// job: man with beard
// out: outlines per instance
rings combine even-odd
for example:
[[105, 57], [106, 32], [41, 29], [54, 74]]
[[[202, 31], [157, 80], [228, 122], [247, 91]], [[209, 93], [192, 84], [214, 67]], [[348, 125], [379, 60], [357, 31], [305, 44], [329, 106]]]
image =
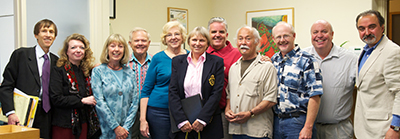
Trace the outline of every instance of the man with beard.
[[275, 115], [274, 122], [274, 138], [279, 139], [294, 138], [305, 139], [316, 138], [316, 129], [314, 125], [314, 122], [317, 116], [320, 102], [320, 97], [322, 94], [322, 78], [319, 67], [314, 57], [305, 51], [301, 50], [299, 46], [295, 46], [294, 42], [296, 35], [293, 26], [285, 22], [280, 22], [273, 28], [272, 33], [274, 41], [280, 50], [280, 52], [275, 53], [271, 59], [273, 64], [277, 70], [278, 80], [278, 101], [274, 108]]
[[354, 127], [356, 137], [364, 139], [390, 138], [399, 139], [400, 116], [400, 48], [383, 34], [385, 28], [384, 24], [385, 20], [378, 11], [369, 10], [359, 14], [356, 19], [356, 25], [361, 40], [366, 43], [360, 56], [358, 62], [358, 73], [356, 78], [357, 94]]
[[311, 26], [311, 41], [313, 46], [303, 49], [307, 52], [314, 56], [321, 68], [323, 79], [323, 88], [324, 94], [321, 98], [321, 102], [318, 115], [316, 120], [317, 136], [318, 139], [348, 139], [353, 138], [353, 127], [350, 119], [351, 111], [353, 104], [353, 92], [355, 81], [357, 68], [356, 67], [357, 58], [355, 54], [341, 47], [336, 46], [332, 41], [334, 32], [330, 23], [324, 20], [318, 20]]
[[239, 51], [242, 56], [239, 60], [232, 65], [229, 74], [229, 81], [227, 89], [227, 104], [225, 112], [226, 119], [229, 121], [229, 133], [233, 135], [233, 139], [243, 139], [247, 138], [262, 139], [271, 139], [273, 131], [273, 112], [271, 108], [276, 104], [277, 90], [277, 74], [273, 65], [269, 62], [261, 61], [261, 55], [256, 52], [261, 39], [258, 32], [254, 27], [244, 26], [238, 30], [236, 40]]

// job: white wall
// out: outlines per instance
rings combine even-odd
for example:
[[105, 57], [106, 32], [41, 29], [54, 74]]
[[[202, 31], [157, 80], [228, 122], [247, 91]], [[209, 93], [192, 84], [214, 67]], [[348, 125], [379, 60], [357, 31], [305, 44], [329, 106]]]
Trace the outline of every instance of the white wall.
[[3, 78], [3, 72], [5, 67], [8, 62], [13, 50], [15, 49], [15, 45], [14, 20], [14, 7], [13, 0], [2, 0], [2, 2], [0, 5], [0, 32], [1, 30], [0, 37], [0, 44], [1, 48], [0, 53], [0, 83], [2, 82]]

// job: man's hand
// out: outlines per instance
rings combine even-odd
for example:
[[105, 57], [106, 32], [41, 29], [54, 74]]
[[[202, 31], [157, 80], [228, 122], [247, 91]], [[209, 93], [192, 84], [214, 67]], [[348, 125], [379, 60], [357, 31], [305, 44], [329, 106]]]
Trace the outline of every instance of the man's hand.
[[262, 55], [261, 54], [261, 59], [259, 60], [266, 62], [271, 62], [271, 60], [268, 56]]
[[186, 123], [180, 128], [182, 132], [191, 132], [193, 129], [192, 124], [191, 126], [189, 122]]
[[236, 114], [232, 115], [236, 118], [231, 121], [234, 123], [242, 124], [244, 123], [251, 118], [251, 113], [248, 111], [244, 112], [240, 112]]
[[120, 126], [118, 126], [118, 127], [114, 129], [114, 131], [116, 135], [116, 139], [126, 139], [128, 136], [129, 132], [124, 128]]
[[309, 127], [303, 127], [303, 128], [300, 133], [299, 135], [299, 139], [311, 139], [312, 137], [312, 126], [311, 128]]
[[203, 130], [204, 126], [204, 125], [200, 123], [200, 122], [196, 120], [192, 125], [194, 131], [195, 130], [197, 132], [199, 132]]
[[14, 112], [12, 115], [11, 113], [8, 117], [8, 125], [20, 125], [19, 120], [16, 114]]
[[394, 131], [392, 128], [388, 128], [390, 129], [386, 132], [385, 139], [399, 139], [400, 137], [399, 132]]
[[140, 131], [142, 135], [143, 136], [147, 138], [151, 138], [148, 136], [150, 135], [149, 130], [148, 122], [145, 120], [141, 120], [140, 123]]

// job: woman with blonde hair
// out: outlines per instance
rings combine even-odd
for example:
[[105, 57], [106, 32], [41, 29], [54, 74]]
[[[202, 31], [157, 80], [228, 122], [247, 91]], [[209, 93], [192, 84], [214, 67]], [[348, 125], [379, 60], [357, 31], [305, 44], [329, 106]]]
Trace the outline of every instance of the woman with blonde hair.
[[139, 99], [135, 88], [136, 84], [136, 80], [133, 71], [125, 65], [129, 60], [129, 49], [125, 39], [119, 34], [111, 34], [105, 42], [101, 55], [100, 60], [102, 64], [94, 68], [92, 74], [92, 85], [94, 96], [97, 102], [96, 109], [98, 113], [101, 126], [102, 134], [100, 138], [105, 139], [113, 139], [115, 138], [120, 139], [131, 138], [130, 129], [135, 121], [135, 117], [138, 107]]
[[163, 139], [168, 138], [169, 133], [171, 132], [170, 128], [171, 128], [168, 105], [168, 87], [170, 83], [171, 73], [171, 64], [172, 58], [178, 55], [185, 54], [189, 52], [181, 47], [184, 42], [186, 38], [186, 29], [178, 21], [172, 21], [165, 24], [161, 36], [161, 42], [168, 47], [165, 50], [158, 53], [153, 56], [152, 61], [148, 69], [146, 78], [143, 87], [141, 91], [140, 110], [141, 110], [140, 117], [140, 130], [142, 135], [146, 137], [150, 136], [154, 139]]
[[90, 72], [93, 67], [92, 63], [94, 59], [93, 54], [89, 46], [89, 42], [82, 34], [72, 34], [65, 39], [63, 48], [59, 52], [60, 57], [57, 62], [57, 66], [52, 69], [50, 83], [50, 97], [53, 105], [52, 130], [52, 138], [63, 138], [68, 139], [81, 138], [79, 139], [88, 138], [97, 138], [100, 134], [100, 127], [96, 112], [94, 108], [96, 101], [93, 96], [90, 81]]

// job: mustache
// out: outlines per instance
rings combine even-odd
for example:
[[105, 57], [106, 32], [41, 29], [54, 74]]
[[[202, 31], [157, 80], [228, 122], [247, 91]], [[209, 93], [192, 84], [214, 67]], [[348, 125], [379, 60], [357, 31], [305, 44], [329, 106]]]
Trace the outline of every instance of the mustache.
[[249, 47], [245, 45], [241, 45], [240, 48], [241, 49], [251, 49]]
[[373, 34], [368, 34], [370, 35], [365, 35], [362, 39], [364, 40], [368, 38], [369, 37], [375, 38], [377, 37]]

